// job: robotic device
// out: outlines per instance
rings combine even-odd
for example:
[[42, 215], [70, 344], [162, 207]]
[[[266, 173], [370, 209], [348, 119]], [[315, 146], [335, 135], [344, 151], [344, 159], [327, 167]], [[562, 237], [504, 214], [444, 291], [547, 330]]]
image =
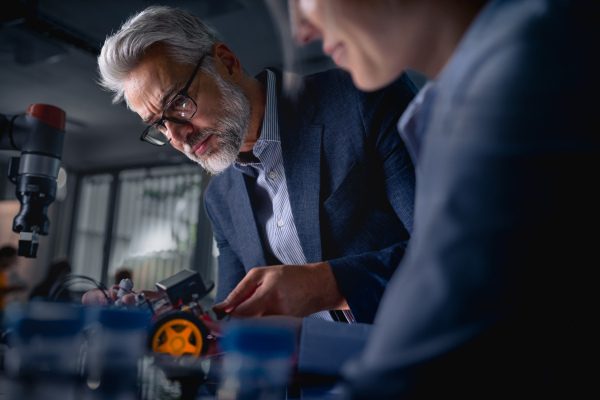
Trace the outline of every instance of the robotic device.
[[15, 218], [13, 224], [13, 231], [19, 234], [18, 255], [34, 258], [37, 254], [39, 235], [48, 235], [49, 221], [46, 214], [48, 207], [55, 198], [57, 187], [56, 181], [59, 172], [64, 139], [66, 115], [64, 111], [54, 106], [42, 104], [32, 104], [27, 110], [26, 115], [16, 115], [12, 116], [0, 114], [0, 150], [16, 150], [21, 152], [20, 157], [10, 157], [8, 176], [11, 182], [16, 183], [16, 195], [21, 204], [20, 212]]
[[[150, 349], [155, 352], [169, 354], [173, 356], [181, 356], [185, 355], [198, 356], [205, 354], [207, 350], [210, 337], [209, 331], [202, 322], [200, 318], [210, 318], [203, 310], [199, 301], [213, 289], [214, 283], [210, 282], [207, 288], [198, 273], [190, 270], [183, 270], [178, 273], [156, 284], [157, 289], [162, 295], [162, 299], [150, 302], [142, 292], [136, 295], [137, 307], [149, 309], [154, 315], [149, 325], [148, 344]], [[118, 305], [122, 295], [130, 291], [133, 285], [129, 279], [125, 279], [120, 282], [116, 305]]]

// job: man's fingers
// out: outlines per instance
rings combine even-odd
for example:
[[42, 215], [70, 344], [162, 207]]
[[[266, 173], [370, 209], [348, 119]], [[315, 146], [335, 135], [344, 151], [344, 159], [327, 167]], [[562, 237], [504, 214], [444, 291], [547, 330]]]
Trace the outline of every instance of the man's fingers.
[[121, 299], [122, 303], [127, 306], [136, 306], [136, 294], [143, 293], [149, 301], [159, 300], [163, 296], [157, 291], [141, 290], [136, 292], [125, 294]]
[[107, 305], [107, 299], [110, 299], [110, 295], [109, 292], [98, 289], [94, 289], [85, 293], [82, 298], [82, 304], [88, 306], [103, 305]]
[[122, 296], [121, 299], [122, 304], [130, 308], [135, 306], [136, 304], [135, 295], [134, 293], [130, 293]]
[[265, 315], [270, 315], [266, 308], [270, 308], [268, 302], [265, 298], [264, 294], [257, 290], [252, 295], [242, 302], [234, 309], [229, 313], [233, 317], [259, 317]]
[[[107, 299], [113, 304], [117, 299], [117, 290], [103, 291], [99, 289], [94, 289], [85, 293], [82, 298], [83, 305], [89, 306], [100, 305], [104, 306], [108, 304]], [[151, 301], [160, 299], [163, 296], [157, 291], [151, 291], [143, 290], [138, 292], [130, 293], [123, 295], [121, 299], [122, 304], [128, 307], [134, 307], [136, 304], [135, 294], [142, 292], [145, 294], [147, 299]]]
[[218, 313], [230, 313], [237, 308], [240, 304], [253, 295], [256, 290], [257, 286], [245, 286], [239, 291], [239, 284], [230, 294], [224, 301], [214, 306], [213, 310]]
[[213, 309], [216, 313], [231, 313], [236, 307], [254, 294], [261, 281], [261, 275], [256, 273], [249, 273], [233, 290], [224, 301], [214, 306]]

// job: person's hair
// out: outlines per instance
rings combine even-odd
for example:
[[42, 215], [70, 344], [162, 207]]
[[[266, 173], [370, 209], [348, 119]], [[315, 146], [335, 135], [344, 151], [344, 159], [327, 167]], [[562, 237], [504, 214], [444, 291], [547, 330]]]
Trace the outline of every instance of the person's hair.
[[0, 270], [4, 270], [10, 267], [14, 260], [17, 256], [17, 251], [15, 247], [11, 245], [7, 245], [0, 248]]
[[9, 245], [1, 247], [0, 250], [0, 258], [8, 257], [6, 258], [8, 258], [16, 255], [17, 253], [16, 247]]
[[118, 270], [117, 270], [115, 274], [115, 285], [119, 285], [122, 279], [133, 279], [131, 270], [127, 268], [122, 268]]
[[[211, 53], [213, 45], [220, 41], [218, 33], [200, 18], [185, 10], [161, 6], [151, 6], [128, 19], [116, 33], [107, 37], [98, 59], [98, 67], [100, 75], [100, 85], [105, 89], [114, 93], [113, 104], [124, 98], [127, 102], [124, 86], [124, 81], [143, 59], [147, 51], [151, 46], [160, 45], [166, 56], [176, 62], [195, 65], [203, 54]], [[203, 63], [202, 69], [206, 70], [206, 65], [212, 65], [212, 58], [208, 55]]]

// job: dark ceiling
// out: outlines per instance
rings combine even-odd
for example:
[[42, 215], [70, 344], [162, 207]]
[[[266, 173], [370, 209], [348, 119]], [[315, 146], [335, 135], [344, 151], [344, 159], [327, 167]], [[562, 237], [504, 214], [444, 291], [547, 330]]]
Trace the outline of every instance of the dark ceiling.
[[[132, 14], [154, 4], [184, 8], [202, 17], [220, 32], [225, 42], [239, 57], [247, 73], [254, 75], [267, 66], [283, 67], [282, 46], [268, 7], [263, 0], [208, 0], [168, 1], [160, 3], [138, 0], [106, 0], [102, 1], [72, 0], [3, 0], [0, 20], [0, 114], [22, 114], [31, 103], [46, 103], [62, 108], [67, 114], [66, 136], [62, 164], [73, 170], [83, 171], [98, 170], [157, 163], [185, 163], [186, 157], [169, 146], [158, 148], [139, 141], [139, 135], [143, 126], [137, 115], [128, 110], [124, 104], [111, 105], [111, 94], [105, 92], [97, 85], [96, 56], [106, 36], [117, 29]], [[332, 67], [317, 43], [301, 51], [298, 56], [303, 65], [303, 72], [312, 72]], [[0, 163], [8, 156], [3, 154]]]

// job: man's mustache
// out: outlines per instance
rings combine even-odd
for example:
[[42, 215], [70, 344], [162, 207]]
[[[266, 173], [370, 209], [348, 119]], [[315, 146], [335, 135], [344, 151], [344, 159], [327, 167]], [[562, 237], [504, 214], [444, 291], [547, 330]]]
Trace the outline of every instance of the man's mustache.
[[216, 131], [217, 130], [211, 129], [205, 129], [203, 130], [198, 132], [194, 132], [193, 134], [189, 136], [185, 143], [190, 149], [192, 148], [197, 144], [201, 142]]

